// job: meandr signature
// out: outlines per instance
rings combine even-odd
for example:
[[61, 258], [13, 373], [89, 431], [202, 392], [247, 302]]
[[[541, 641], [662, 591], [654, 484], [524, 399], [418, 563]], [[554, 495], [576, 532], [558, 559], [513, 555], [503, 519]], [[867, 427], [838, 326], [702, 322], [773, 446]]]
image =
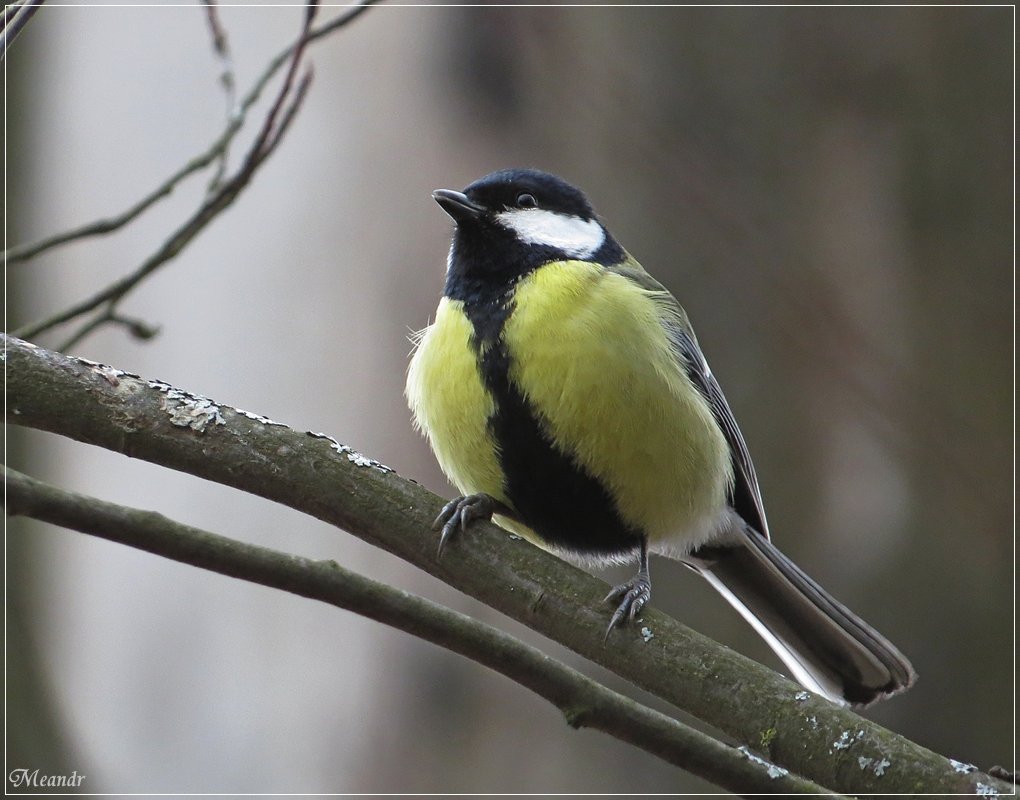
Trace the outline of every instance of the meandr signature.
[[79, 788], [87, 777], [83, 774], [79, 774], [76, 770], [69, 774], [59, 775], [50, 775], [43, 773], [38, 769], [16, 768], [9, 773], [8, 779], [9, 785], [13, 788]]

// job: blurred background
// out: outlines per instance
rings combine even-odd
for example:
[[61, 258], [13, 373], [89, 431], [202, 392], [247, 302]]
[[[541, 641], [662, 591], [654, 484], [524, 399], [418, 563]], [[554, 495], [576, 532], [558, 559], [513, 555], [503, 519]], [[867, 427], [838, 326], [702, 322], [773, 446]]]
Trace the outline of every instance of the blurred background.
[[[309, 48], [316, 80], [287, 138], [235, 205], [125, 301], [120, 310], [162, 327], [150, 343], [104, 328], [72, 351], [306, 429], [325, 431], [446, 496], [453, 493], [409, 423], [402, 392], [410, 332], [427, 324], [441, 290], [450, 225], [428, 195], [506, 166], [536, 166], [583, 186], [622, 243], [684, 302], [754, 454], [775, 539], [799, 564], [909, 654], [921, 677], [913, 690], [866, 715], [945, 755], [982, 766], [1012, 763], [1014, 598], [1013, 492], [1012, 10], [1008, 7], [747, 8], [380, 7]], [[343, 612], [59, 529], [14, 519], [7, 533], [7, 766], [84, 775], [90, 792], [699, 792], [709, 785], [600, 733], [571, 730], [554, 709], [507, 680], [430, 645]], [[208, 145], [226, 124], [225, 102], [203, 8], [90, 6], [42, 6], [7, 62], [7, 231], [10, 243], [28, 241], [125, 209]], [[288, 509], [177, 473], [38, 432], [11, 429], [7, 457], [19, 469], [67, 488], [164, 514], [223, 534], [315, 558], [328, 558], [502, 626], [599, 678], [604, 673], [385, 553]], [[198, 176], [119, 234], [67, 246], [8, 270], [8, 330], [61, 309], [137, 267], [198, 204], [208, 178]], [[677, 564], [655, 562], [656, 605], [706, 634], [778, 669], [767, 648], [708, 587]], [[221, 7], [241, 94], [300, 29], [300, 8]], [[267, 105], [263, 99], [231, 155], [236, 163]], [[37, 340], [57, 347], [66, 330]]]

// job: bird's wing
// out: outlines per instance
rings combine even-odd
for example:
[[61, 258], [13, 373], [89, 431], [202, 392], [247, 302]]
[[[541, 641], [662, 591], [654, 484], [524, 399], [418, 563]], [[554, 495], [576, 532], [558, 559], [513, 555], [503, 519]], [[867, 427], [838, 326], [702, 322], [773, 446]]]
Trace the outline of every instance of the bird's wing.
[[726, 399], [702, 352], [685, 312], [673, 296], [632, 258], [608, 269], [634, 282], [655, 295], [664, 310], [660, 319], [682, 369], [705, 398], [728, 443], [734, 471], [734, 484], [731, 491], [730, 502], [739, 515], [756, 531], [769, 538], [768, 527], [755, 469], [742, 434]]

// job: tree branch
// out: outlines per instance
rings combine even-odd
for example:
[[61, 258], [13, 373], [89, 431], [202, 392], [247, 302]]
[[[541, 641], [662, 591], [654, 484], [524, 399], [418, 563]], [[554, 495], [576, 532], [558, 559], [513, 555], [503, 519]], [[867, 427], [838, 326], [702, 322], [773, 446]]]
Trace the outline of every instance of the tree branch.
[[[214, 162], [218, 163], [216, 174], [210, 182], [210, 192], [215, 191], [221, 181], [229, 146], [246, 121], [247, 113], [259, 99], [267, 84], [294, 53], [299, 44], [306, 45], [343, 27], [380, 0], [361, 0], [363, 1], [332, 21], [312, 30], [302, 39], [286, 48], [269, 62], [245, 97], [231, 111], [227, 126], [217, 139], [204, 151], [191, 159], [147, 195], [119, 214], [49, 236], [34, 242], [13, 246], [2, 253], [8, 265], [27, 261], [50, 249], [86, 238], [111, 233], [128, 224], [161, 199], [170, 195], [179, 184], [191, 175], [201, 171]], [[215, 6], [210, 2], [207, 6], [207, 15], [214, 39], [214, 48], [224, 64], [221, 82], [233, 82], [232, 73], [228, 71], [229, 53], [220, 50], [220, 36], [224, 34], [215, 13]], [[21, 334], [33, 338], [38, 335], [38, 331], [26, 328]], [[233, 91], [228, 89], [228, 103]]]
[[291, 96], [295, 77], [308, 37], [317, 6], [316, 2], [309, 2], [301, 34], [291, 53], [289, 67], [282, 85], [264, 120], [261, 128], [242, 163], [233, 176], [217, 188], [182, 226], [176, 230], [162, 246], [133, 272], [119, 279], [88, 299], [42, 321], [19, 329], [19, 334], [32, 338], [52, 328], [81, 316], [105, 304], [105, 308], [96, 319], [85, 323], [61, 348], [66, 350], [87, 333], [104, 323], [116, 319], [116, 306], [125, 295], [150, 274], [173, 258], [214, 219], [234, 201], [281, 140], [291, 120], [303, 101], [311, 78], [311, 72], [307, 73]]
[[23, 515], [119, 543], [214, 572], [299, 595], [345, 609], [416, 636], [467, 657], [523, 685], [558, 708], [572, 727], [604, 731], [733, 792], [826, 793], [824, 789], [640, 704], [613, 691], [497, 629], [429, 601], [355, 574], [331, 561], [317, 561], [238, 541], [176, 522], [157, 513], [128, 508], [57, 488], [5, 467], [6, 505], [9, 515]]
[[233, 68], [233, 60], [230, 49], [227, 33], [220, 20], [216, 0], [202, 0], [206, 10], [206, 17], [212, 39], [213, 50], [221, 65], [220, 82], [226, 97], [226, 108], [228, 117], [234, 113], [236, 100], [235, 95], [236, 83]]
[[[206, 10], [206, 17], [212, 39], [213, 51], [221, 66], [220, 83], [224, 91], [226, 103], [226, 112], [228, 121], [234, 120], [239, 116], [243, 117], [244, 111], [238, 108], [236, 97], [236, 80], [234, 72], [234, 64], [227, 33], [220, 20], [216, 0], [202, 0]], [[229, 153], [229, 139], [217, 155], [215, 170], [209, 184], [210, 189], [219, 185], [228, 167]]]
[[[294, 88], [296, 73], [305, 49], [309, 43], [345, 26], [378, 0], [366, 0], [318, 29], [311, 27], [319, 6], [316, 0], [308, 0], [301, 34], [296, 42], [273, 59], [231, 116], [226, 129], [207, 151], [187, 163], [162, 184], [120, 215], [52, 236], [35, 243], [12, 248], [3, 254], [8, 263], [26, 260], [48, 249], [87, 237], [111, 232], [131, 222], [160, 199], [169, 195], [181, 181], [215, 161], [218, 165], [202, 205], [155, 252], [133, 271], [88, 298], [42, 320], [22, 326], [14, 332], [30, 339], [57, 327], [89, 315], [57, 349], [69, 349], [95, 330], [107, 324], [119, 324], [136, 337], [149, 338], [159, 330], [157, 326], [126, 317], [117, 310], [125, 296], [157, 269], [178, 255], [212, 220], [233, 203], [250, 181], [259, 167], [278, 146], [304, 100], [312, 77], [310, 67]], [[283, 84], [264, 119], [255, 141], [237, 171], [227, 181], [223, 179], [230, 144], [244, 122], [247, 111], [258, 99], [269, 80], [285, 64], [290, 64]], [[224, 63], [223, 78], [230, 98], [232, 91], [227, 44], [212, 0], [207, 0], [207, 13], [216, 52]]]
[[436, 540], [429, 527], [442, 502], [435, 495], [326, 436], [298, 432], [278, 423], [87, 360], [70, 358], [4, 335], [7, 370], [7, 422], [49, 431], [212, 480], [279, 502], [340, 527], [395, 554], [753, 747], [764, 746], [769, 760], [819, 784], [846, 793], [973, 793], [990, 789], [1006, 794], [1012, 787], [978, 772], [965, 772], [949, 760], [817, 696], [811, 695], [772, 671], [713, 642], [654, 609], [645, 609], [641, 623], [617, 632], [603, 644], [605, 583], [491, 525], [480, 524], [436, 560]]

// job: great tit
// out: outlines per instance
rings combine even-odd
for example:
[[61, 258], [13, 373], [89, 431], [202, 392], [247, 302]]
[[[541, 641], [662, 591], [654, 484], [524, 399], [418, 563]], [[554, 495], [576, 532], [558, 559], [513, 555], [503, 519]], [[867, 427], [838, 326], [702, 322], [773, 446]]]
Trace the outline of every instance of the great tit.
[[607, 631], [634, 618], [650, 599], [649, 552], [676, 558], [706, 578], [767, 642], [801, 684], [837, 703], [863, 705], [907, 689], [916, 678], [911, 664], [889, 641], [831, 596], [771, 543], [757, 478], [745, 441], [681, 305], [613, 238], [581, 191], [554, 175], [531, 169], [509, 169], [486, 175], [461, 192], [439, 188], [432, 196], [455, 223], [443, 292], [434, 322], [419, 334], [407, 375], [406, 394], [416, 425], [425, 434], [445, 474], [463, 494], [446, 505], [436, 522], [441, 545], [475, 519], [486, 518], [557, 554], [592, 565], [638, 561], [637, 576], [612, 590], [606, 600], [617, 604]]

